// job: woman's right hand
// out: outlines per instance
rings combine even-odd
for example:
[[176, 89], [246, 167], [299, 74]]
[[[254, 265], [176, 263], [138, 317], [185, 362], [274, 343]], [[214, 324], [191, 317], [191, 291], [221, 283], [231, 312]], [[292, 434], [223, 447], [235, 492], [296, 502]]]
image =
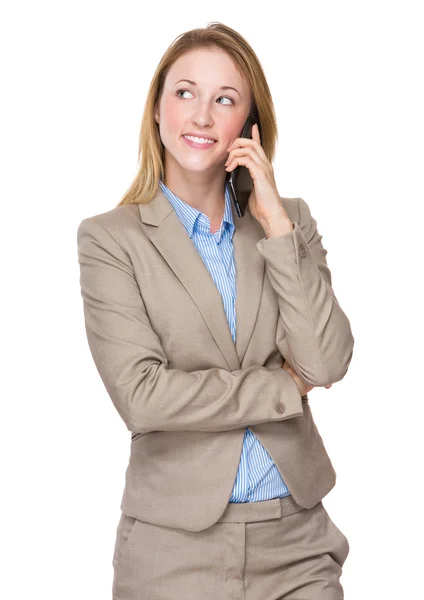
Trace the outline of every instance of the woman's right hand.
[[300, 395], [303, 396], [313, 389], [315, 386], [310, 385], [300, 378], [296, 372], [289, 365], [286, 360], [281, 368], [287, 371], [292, 377], [296, 383], [298, 387]]

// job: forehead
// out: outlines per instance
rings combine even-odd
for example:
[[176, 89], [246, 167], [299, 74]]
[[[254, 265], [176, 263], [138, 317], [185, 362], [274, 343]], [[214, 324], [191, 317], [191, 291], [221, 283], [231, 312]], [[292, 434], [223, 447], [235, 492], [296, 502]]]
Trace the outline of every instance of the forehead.
[[230, 56], [225, 52], [220, 49], [207, 49], [203, 48], [190, 51], [179, 57], [171, 66], [167, 74], [166, 81], [166, 85], [173, 86], [177, 80], [184, 78], [195, 81], [199, 87], [229, 85], [234, 85], [240, 88], [244, 91], [248, 91], [248, 86], [242, 73], [238, 71], [235, 64]]

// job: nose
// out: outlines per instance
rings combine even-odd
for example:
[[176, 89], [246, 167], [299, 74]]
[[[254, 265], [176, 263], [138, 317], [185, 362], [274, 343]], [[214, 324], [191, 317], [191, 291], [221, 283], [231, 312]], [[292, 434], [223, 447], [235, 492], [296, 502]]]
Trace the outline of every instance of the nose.
[[213, 119], [212, 119], [209, 107], [207, 103], [203, 103], [198, 106], [196, 110], [192, 116], [192, 122], [197, 128], [202, 130], [213, 125]]

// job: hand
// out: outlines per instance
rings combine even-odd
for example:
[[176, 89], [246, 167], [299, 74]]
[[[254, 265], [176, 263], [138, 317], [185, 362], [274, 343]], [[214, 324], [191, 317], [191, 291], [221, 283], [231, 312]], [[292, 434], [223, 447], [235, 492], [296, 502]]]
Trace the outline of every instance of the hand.
[[273, 169], [261, 145], [258, 125], [254, 124], [252, 128], [252, 139], [246, 138], [236, 138], [228, 148], [229, 154], [226, 170], [230, 172], [239, 165], [242, 165], [249, 169], [250, 175], [253, 181], [253, 188], [249, 198], [249, 209], [253, 217], [261, 223], [283, 219], [290, 221], [287, 213], [284, 208], [276, 186]]
[[297, 384], [300, 395], [303, 396], [313, 389], [315, 387], [308, 384], [298, 376], [298, 375], [289, 365], [287, 361], [285, 361], [281, 368], [287, 371], [292, 377]]
[[[290, 366], [286, 360], [281, 367], [285, 370], [288, 371], [295, 381], [298, 387], [299, 391], [302, 396], [312, 390], [316, 386], [311, 386], [302, 380], [297, 374]], [[333, 386], [331, 384], [323, 387], [327, 389]], [[307, 391], [302, 391], [304, 389]]]

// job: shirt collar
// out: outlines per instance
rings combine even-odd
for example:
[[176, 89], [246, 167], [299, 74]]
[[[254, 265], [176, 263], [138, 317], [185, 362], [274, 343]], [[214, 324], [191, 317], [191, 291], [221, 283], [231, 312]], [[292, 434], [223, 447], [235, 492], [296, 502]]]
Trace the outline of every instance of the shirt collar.
[[[176, 212], [186, 229], [191, 239], [195, 228], [206, 230], [210, 232], [210, 228], [208, 229], [209, 218], [205, 214], [191, 206], [182, 200], [165, 185], [162, 180], [159, 180], [160, 187], [169, 201], [173, 206]], [[232, 239], [235, 229], [231, 205], [231, 201], [227, 183], [225, 189], [225, 207], [221, 230], [219, 237], [220, 240], [222, 232], [225, 227], [229, 228]]]

